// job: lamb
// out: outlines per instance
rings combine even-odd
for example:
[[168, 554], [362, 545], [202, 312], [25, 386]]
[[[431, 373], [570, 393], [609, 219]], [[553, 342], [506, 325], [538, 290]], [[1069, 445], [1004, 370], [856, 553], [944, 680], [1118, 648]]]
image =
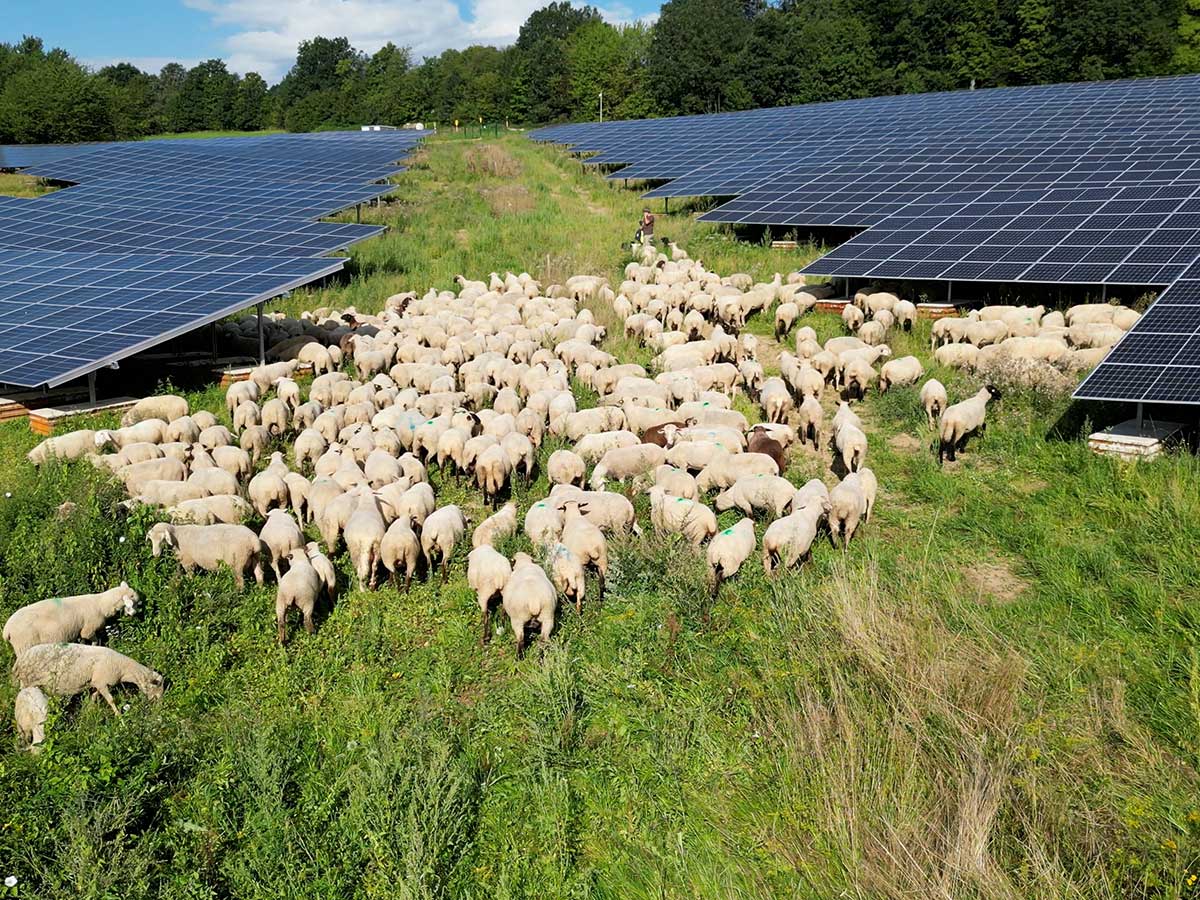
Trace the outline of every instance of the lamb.
[[14, 719], [18, 732], [28, 744], [31, 752], [36, 753], [40, 751], [40, 745], [44, 742], [45, 736], [44, 726], [48, 718], [48, 705], [45, 695], [39, 687], [30, 687], [19, 690], [14, 705]]
[[791, 505], [796, 489], [787, 479], [780, 476], [752, 475], [741, 477], [729, 488], [719, 493], [714, 502], [718, 511], [722, 512], [737, 507], [744, 515], [749, 516], [759, 509], [767, 510], [775, 518], [781, 516]]
[[651, 511], [651, 523], [657, 531], [683, 534], [696, 548], [717, 532], [717, 522], [715, 513], [700, 501], [671, 494], [661, 487], [655, 487], [650, 491]]
[[387, 529], [375, 494], [363, 493], [343, 532], [343, 536], [354, 565], [359, 587], [374, 590], [381, 553], [380, 548]]
[[41, 600], [18, 609], [7, 619], [2, 634], [18, 656], [31, 646], [44, 643], [72, 642], [81, 639], [92, 641], [101, 632], [109, 619], [123, 610], [125, 615], [131, 616], [135, 613], [139, 595], [123, 581], [116, 587], [100, 593]]
[[794, 405], [790, 391], [781, 377], [771, 377], [764, 381], [760, 394], [760, 401], [767, 415], [768, 421], [772, 423], [785, 423]]
[[835, 433], [835, 446], [841, 457], [846, 472], [855, 472], [863, 465], [868, 449], [868, 440], [861, 428], [850, 422], [845, 422]]
[[743, 518], [737, 524], [720, 532], [710, 541], [707, 551], [711, 585], [711, 596], [715, 598], [722, 582], [736, 575], [742, 565], [754, 551], [757, 543], [753, 519]]
[[857, 331], [861, 327], [865, 320], [865, 316], [862, 310], [851, 304], [847, 304], [843, 309], [841, 316], [842, 320], [848, 331], [853, 332]]
[[226, 524], [240, 524], [248, 517], [252, 510], [249, 504], [237, 495], [225, 494], [185, 500], [167, 507], [167, 512], [172, 522], [205, 525], [221, 523]]
[[288, 555], [288, 570], [279, 581], [275, 607], [278, 644], [283, 645], [287, 640], [287, 612], [294, 607], [301, 613], [305, 630], [310, 636], [315, 630], [313, 614], [317, 601], [326, 583], [311, 563], [306, 548], [302, 546], [290, 551]]
[[421, 530], [421, 547], [432, 571], [440, 559], [443, 585], [447, 582], [449, 560], [453, 553], [455, 546], [464, 533], [468, 520], [457, 505], [449, 505], [435, 510], [425, 521]]
[[111, 688], [122, 683], [134, 684], [149, 700], [158, 700], [162, 697], [164, 683], [162, 675], [126, 656], [106, 647], [69, 643], [52, 643], [33, 646], [18, 657], [13, 668], [13, 676], [22, 689], [37, 687], [59, 696], [72, 696], [90, 687], [105, 700], [116, 715], [121, 715], [111, 695]]
[[808, 505], [797, 507], [789, 516], [777, 519], [768, 526], [763, 538], [762, 562], [765, 573], [770, 576], [779, 564], [788, 570], [799, 562], [811, 559], [811, 550], [821, 518], [828, 514], [831, 508], [829, 498], [815, 500]]
[[543, 570], [528, 554], [519, 553], [514, 557], [512, 574], [502, 592], [502, 603], [516, 637], [518, 659], [523, 658], [527, 644], [526, 628], [532, 627], [539, 628], [543, 644], [548, 640], [553, 630], [557, 600], [557, 593], [554, 586]]
[[263, 583], [263, 570], [261, 562], [262, 543], [252, 530], [242, 525], [174, 525], [159, 523], [151, 527], [147, 534], [154, 558], [160, 557], [164, 546], [174, 549], [177, 560], [188, 575], [198, 568], [210, 572], [218, 571], [223, 563], [232, 569], [236, 585], [240, 590], [245, 587], [244, 575], [248, 570], [252, 571], [258, 585]]
[[948, 399], [946, 388], [936, 379], [929, 379], [921, 388], [919, 396], [920, 401], [927, 415], [929, 428], [933, 428], [938, 418], [942, 415], [948, 404]]
[[874, 503], [876, 479], [870, 469], [865, 468], [859, 472], [848, 474], [830, 493], [830, 502], [829, 518], [831, 543], [837, 548], [840, 540], [842, 548], [846, 548], [857, 531], [860, 523], [867, 520]]
[[168, 423], [176, 419], [188, 415], [188, 401], [182, 397], [171, 395], [163, 395], [140, 399], [123, 416], [121, 420], [121, 427], [127, 427], [148, 419], [160, 419]]
[[660, 446], [653, 444], [641, 444], [631, 447], [614, 449], [606, 452], [594, 469], [590, 482], [591, 488], [595, 491], [603, 490], [604, 483], [609, 478], [620, 480], [635, 479], [646, 476], [656, 468], [666, 462], [666, 451]]
[[924, 370], [920, 360], [914, 356], [906, 356], [886, 361], [880, 369], [878, 385], [880, 394], [885, 393], [891, 386], [904, 386], [914, 384], [923, 376]]
[[895, 316], [896, 322], [905, 331], [911, 331], [916, 318], [917, 310], [915, 304], [907, 300], [899, 300], [894, 306], [892, 311]]
[[569, 548], [585, 569], [591, 569], [596, 572], [598, 579], [598, 600], [603, 601], [607, 568], [607, 544], [603, 532], [580, 512], [578, 504], [567, 503], [563, 512], [563, 526], [560, 540], [561, 544]]
[[568, 450], [557, 450], [551, 454], [547, 464], [547, 475], [550, 484], [568, 484], [582, 487], [586, 476], [586, 465], [583, 459], [577, 454]]
[[702, 470], [697, 478], [697, 487], [705, 493], [714, 488], [724, 489], [733, 485], [739, 477], [747, 475], [776, 475], [780, 474], [777, 464], [771, 457], [760, 453], [745, 453], [731, 454], [722, 448], [713, 456], [709, 464]]
[[797, 426], [802, 444], [811, 441], [814, 448], [820, 445], [823, 423], [823, 409], [819, 401], [814, 396], [807, 396], [799, 406]]
[[421, 549], [420, 540], [412, 528], [408, 519], [403, 517], [398, 517], [388, 527], [380, 544], [380, 560], [389, 573], [394, 585], [397, 573], [403, 567], [405, 579], [405, 593], [409, 591], [411, 582], [421, 558]]
[[227, 410], [232, 418], [236, 410], [243, 402], [250, 402], [257, 403], [263, 393], [254, 381], [233, 382], [227, 390], [225, 401]]
[[481, 613], [481, 645], [486, 645], [491, 637], [490, 621], [492, 605], [502, 598], [504, 589], [512, 573], [512, 568], [508, 560], [487, 543], [474, 548], [468, 556], [467, 578], [470, 586], [476, 593]]
[[556, 589], [569, 601], [573, 601], [578, 615], [582, 615], [582, 603], [585, 597], [586, 583], [583, 565], [570, 548], [559, 542], [551, 547], [548, 555], [551, 568], [552, 581]]
[[95, 452], [97, 447], [95, 430], [84, 429], [45, 439], [27, 453], [27, 458], [34, 466], [41, 466], [50, 460], [69, 461], [79, 460]]
[[294, 549], [305, 547], [306, 540], [294, 518], [284, 510], [276, 509], [267, 514], [266, 521], [259, 534], [261, 544], [267, 555], [277, 580], [281, 577], [281, 564]]
[[483, 521], [474, 531], [472, 537], [472, 549], [487, 545], [494, 546], [496, 541], [506, 538], [515, 533], [517, 524], [517, 515], [516, 504], [511, 502], [506, 504], [497, 512]]
[[987, 403], [991, 400], [1000, 398], [1000, 393], [993, 385], [987, 385], [971, 398], [946, 408], [941, 417], [939, 429], [939, 465], [946, 456], [952, 463], [956, 458], [956, 450], [960, 448], [970, 434], [977, 432], [981, 434], [986, 430], [985, 416]]

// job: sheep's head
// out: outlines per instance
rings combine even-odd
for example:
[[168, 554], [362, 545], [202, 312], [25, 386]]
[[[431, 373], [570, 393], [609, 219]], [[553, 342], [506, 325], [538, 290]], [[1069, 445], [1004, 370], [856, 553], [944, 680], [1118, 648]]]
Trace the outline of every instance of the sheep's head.
[[122, 581], [118, 588], [118, 597], [122, 602], [124, 610], [126, 616], [134, 616], [137, 604], [140, 598], [136, 591], [129, 587], [126, 581]]
[[107, 430], [100, 430], [95, 433], [94, 438], [94, 443], [97, 449], [105, 449], [110, 445], [115, 443], [115, 437], [111, 431]]
[[169, 525], [165, 523], [158, 523], [151, 528], [147, 534], [147, 538], [151, 544], [153, 557], [161, 557], [163, 546], [170, 547], [176, 547], [173, 528]]
[[989, 384], [984, 387], [992, 400], [999, 400], [1002, 396], [1001, 391], [994, 385]]
[[160, 700], [163, 695], [165, 683], [162, 675], [152, 670], [146, 670], [146, 674], [143, 677], [139, 686], [145, 696], [152, 701]]

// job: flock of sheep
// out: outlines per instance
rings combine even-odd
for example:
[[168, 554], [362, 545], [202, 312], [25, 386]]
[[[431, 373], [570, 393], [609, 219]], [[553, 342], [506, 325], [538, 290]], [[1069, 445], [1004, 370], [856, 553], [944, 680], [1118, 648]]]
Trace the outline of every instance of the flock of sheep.
[[[784, 338], [827, 290], [796, 275], [756, 284], [746, 275], [718, 276], [675, 246], [668, 257], [647, 246], [615, 291], [601, 276], [577, 276], [544, 289], [527, 274], [457, 281], [459, 290], [392, 295], [377, 315], [330, 309], [269, 320], [270, 361], [227, 389], [228, 426], [176, 396], [147, 397], [127, 412], [118, 430], [78, 431], [45, 440], [28, 454], [33, 463], [88, 459], [124, 484], [127, 502], [161, 508], [164, 519], [146, 533], [154, 557], [169, 552], [186, 572], [231, 569], [237, 584], [275, 579], [277, 640], [286, 642], [289, 613], [295, 609], [310, 634], [319, 603], [334, 601], [339, 582], [332, 558], [345, 547], [359, 588], [374, 589], [384, 573], [397, 584], [440, 569], [442, 581], [473, 520], [466, 509], [439, 501], [428, 472], [475, 483], [492, 512], [471, 530], [466, 576], [479, 601], [482, 643], [491, 637], [493, 609], [505, 610], [521, 656], [533, 631], [550, 638], [561, 597], [581, 611], [591, 575], [602, 600], [612, 536], [641, 531], [630, 492], [649, 494], [649, 526], [704, 548], [713, 595], [760, 548], [753, 515], [769, 519], [761, 543], [762, 566], [769, 575], [807, 559], [822, 528], [835, 546], [846, 547], [871, 516], [878, 491], [863, 423], [850, 405], [875, 384], [879, 391], [920, 382], [925, 369], [915, 356], [893, 359], [885, 340], [892, 328], [912, 328], [915, 306], [886, 292], [860, 293], [843, 316], [850, 334], [819, 343], [812, 327], [801, 327], [773, 376], [758, 362], [758, 339], [742, 330], [749, 316], [775, 308], [776, 336]], [[124, 681], [153, 699], [162, 695], [162, 676], [111, 649], [77, 642], [98, 637], [112, 616], [135, 613], [138, 595], [124, 583], [104, 593], [39, 601], [12, 614], [2, 633], [16, 652], [17, 724], [33, 746], [43, 739], [47, 691], [65, 696], [92, 688], [117, 711], [109, 690]], [[1027, 340], [1081, 344], [1108, 339], [1091, 307], [1077, 308], [1061, 326], [1044, 311], [998, 307], [934, 325], [939, 362], [950, 348], [1024, 353]], [[920, 401], [950, 460], [969, 434], [982, 430], [993, 386], [950, 406], [945, 387], [931, 378], [921, 386]], [[798, 441], [824, 453], [827, 440], [844, 476], [830, 489], [818, 478], [798, 488], [786, 478], [788, 447]], [[600, 347], [607, 335], [588, 305], [612, 306], [626, 332], [656, 353], [650, 368], [622, 361]], [[550, 491], [531, 502], [523, 518], [506, 494], [515, 478], [531, 483], [545, 442], [557, 446], [544, 461]], [[761, 406], [766, 422], [753, 425], [731, 402], [740, 390]], [[535, 551], [507, 557], [498, 547], [520, 527]], [[248, 340], [255, 325], [250, 318], [224, 326], [227, 340]], [[716, 514], [734, 508], [745, 516], [730, 528], [718, 529]], [[572, 383], [597, 394], [596, 405], [580, 409]], [[296, 377], [302, 363], [314, 370], [307, 394]], [[827, 426], [824, 405], [836, 391], [841, 399]], [[1103, 328], [1129, 327], [1110, 312]]]

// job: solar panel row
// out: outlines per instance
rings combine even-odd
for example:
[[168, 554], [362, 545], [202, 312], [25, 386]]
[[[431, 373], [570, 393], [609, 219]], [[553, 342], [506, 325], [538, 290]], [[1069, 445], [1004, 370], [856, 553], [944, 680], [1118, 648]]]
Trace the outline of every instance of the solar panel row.
[[16, 167], [39, 177], [78, 184], [36, 199], [0, 198], [0, 383], [32, 387], [62, 383], [266, 299], [340, 270], [344, 260], [320, 257], [382, 232], [380, 227], [312, 220], [386, 194], [393, 185], [369, 183], [404, 171], [396, 165], [424, 135], [416, 132], [348, 132], [249, 138], [0, 149], [0, 167]]
[[[609, 177], [666, 181], [645, 195], [733, 197], [700, 217], [707, 221], [798, 227], [840, 226], [866, 230], [807, 267], [808, 274], [874, 278], [1076, 284], [1171, 285], [1200, 257], [1200, 76], [1189, 76], [877, 98], [708, 116], [552, 127], [533, 133], [535, 139], [562, 143], [588, 156], [587, 163], [620, 166]], [[1168, 342], [1137, 338], [1149, 326], [1139, 323], [1126, 339], [1163, 371], [1154, 384], [1196, 384], [1196, 402], [1200, 402], [1200, 372], [1179, 363]], [[1160, 399], [1163, 391], [1109, 375], [1115, 353], [1084, 384], [1093, 397], [1101, 384], [1109, 399]]]

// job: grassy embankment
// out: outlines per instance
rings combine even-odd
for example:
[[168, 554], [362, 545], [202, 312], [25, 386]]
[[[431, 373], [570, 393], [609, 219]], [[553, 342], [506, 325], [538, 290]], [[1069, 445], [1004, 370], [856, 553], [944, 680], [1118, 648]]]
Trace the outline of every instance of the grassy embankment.
[[[38, 757], [16, 752], [11, 725], [0, 725], [0, 875], [17, 874], [27, 897], [1167, 897], [1191, 895], [1200, 829], [1200, 659], [1194, 635], [1200, 578], [1200, 467], [1187, 455], [1135, 467], [1092, 456], [1079, 441], [1082, 423], [1064, 399], [1022, 392], [1008, 394], [958, 465], [938, 469], [913, 389], [863, 403], [881, 493], [875, 518], [846, 556], [822, 543], [805, 569], [768, 582], [754, 558], [709, 606], [702, 562], [675, 541], [650, 537], [618, 545], [605, 604], [565, 611], [549, 650], [518, 664], [507, 632], [480, 651], [477, 610], [457, 556], [450, 585], [344, 592], [312, 638], [299, 632], [285, 650], [274, 646], [273, 585], [237, 593], [228, 575], [187, 578], [144, 546], [147, 514], [121, 521], [111, 513], [118, 494], [84, 465], [34, 474], [22, 455], [35, 442], [22, 422], [0, 430], [0, 525], [0, 616], [37, 597], [99, 589], [126, 577], [146, 598], [144, 612], [117, 625], [109, 644], [166, 673], [169, 690], [158, 706], [126, 694], [131, 711], [119, 722], [96, 700], [55, 705], [49, 747]], [[499, 151], [459, 141], [432, 145], [401, 185], [398, 203], [366, 211], [395, 230], [356, 249], [347, 284], [292, 295], [286, 309], [352, 304], [374, 311], [392, 291], [448, 287], [454, 274], [526, 269], [547, 282], [588, 270], [616, 275], [641, 203], [546, 149], [505, 138]], [[718, 271], [787, 272], [803, 257], [734, 243], [719, 231], [673, 215], [658, 226]], [[797, 451], [788, 474], [797, 482], [829, 474], [829, 454]], [[481, 515], [476, 493], [434, 474], [440, 501], [459, 501]], [[928, 359], [928, 325], [893, 344]], [[955, 399], [978, 387], [968, 377], [935, 369]], [[842, 330], [834, 317], [806, 316], [823, 339]], [[515, 493], [522, 510], [546, 489], [544, 477]], [[754, 322], [768, 362], [778, 356], [766, 322]], [[640, 357], [612, 328], [611, 350], [626, 359]], [[218, 391], [191, 395], [194, 404], [219, 409]], [[80, 506], [62, 522], [54, 514], [64, 499]], [[13, 687], [1, 681], [0, 710], [11, 707]]]

